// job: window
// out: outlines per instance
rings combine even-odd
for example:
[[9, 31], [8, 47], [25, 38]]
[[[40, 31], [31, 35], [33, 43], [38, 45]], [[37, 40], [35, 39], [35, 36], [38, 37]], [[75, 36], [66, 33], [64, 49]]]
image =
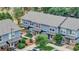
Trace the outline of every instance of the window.
[[67, 33], [70, 34], [72, 34], [72, 30], [67, 29]]
[[13, 32], [11, 33], [9, 33], [9, 39], [11, 39], [15, 37], [15, 33]]
[[66, 34], [66, 30], [65, 29], [61, 29], [61, 33]]
[[56, 31], [54, 29], [50, 29], [52, 31]]
[[27, 22], [26, 23], [27, 25]]
[[32, 21], [31, 23], [30, 21], [30, 25], [33, 25]]
[[1, 40], [1, 35], [0, 37], [0, 42]]
[[12, 37], [16, 36], [15, 35], [14, 31], [12, 34]]
[[9, 33], [9, 39], [11, 39], [11, 33]]
[[26, 21], [23, 21], [23, 23], [26, 23]]
[[36, 24], [36, 27], [40, 27], [40, 25], [38, 24]]
[[72, 30], [70, 30], [70, 34], [72, 34]]
[[75, 35], [75, 31], [72, 31], [72, 34]]

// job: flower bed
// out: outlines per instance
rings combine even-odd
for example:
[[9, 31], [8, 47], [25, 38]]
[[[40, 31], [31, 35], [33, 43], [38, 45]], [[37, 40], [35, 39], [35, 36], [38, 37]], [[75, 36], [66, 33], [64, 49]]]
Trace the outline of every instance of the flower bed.
[[18, 46], [19, 49], [21, 49], [25, 47], [25, 44], [23, 43], [19, 43]]
[[33, 37], [32, 34], [28, 33], [24, 36], [31, 38]]

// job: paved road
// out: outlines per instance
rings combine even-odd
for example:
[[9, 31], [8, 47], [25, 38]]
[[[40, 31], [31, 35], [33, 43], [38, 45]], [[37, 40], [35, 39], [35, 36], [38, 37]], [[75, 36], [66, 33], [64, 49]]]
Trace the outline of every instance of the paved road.
[[73, 51], [70, 49], [66, 48], [62, 46], [60, 47], [61, 46], [57, 46], [53, 44], [51, 44], [49, 42], [48, 46], [51, 46], [60, 51]]

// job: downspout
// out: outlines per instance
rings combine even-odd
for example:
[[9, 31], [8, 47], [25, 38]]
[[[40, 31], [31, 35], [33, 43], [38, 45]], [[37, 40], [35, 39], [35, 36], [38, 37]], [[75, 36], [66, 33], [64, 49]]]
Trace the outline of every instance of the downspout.
[[65, 21], [62, 21], [58, 27], [58, 34], [62, 34], [60, 32], [61, 25], [69, 18], [67, 17], [63, 20]]

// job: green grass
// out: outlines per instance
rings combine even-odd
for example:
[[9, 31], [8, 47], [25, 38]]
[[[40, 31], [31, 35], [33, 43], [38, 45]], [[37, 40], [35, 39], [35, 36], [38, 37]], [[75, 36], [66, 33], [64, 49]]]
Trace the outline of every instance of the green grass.
[[54, 49], [54, 48], [50, 46], [38, 46], [37, 48], [41, 49], [39, 50], [50, 51]]

